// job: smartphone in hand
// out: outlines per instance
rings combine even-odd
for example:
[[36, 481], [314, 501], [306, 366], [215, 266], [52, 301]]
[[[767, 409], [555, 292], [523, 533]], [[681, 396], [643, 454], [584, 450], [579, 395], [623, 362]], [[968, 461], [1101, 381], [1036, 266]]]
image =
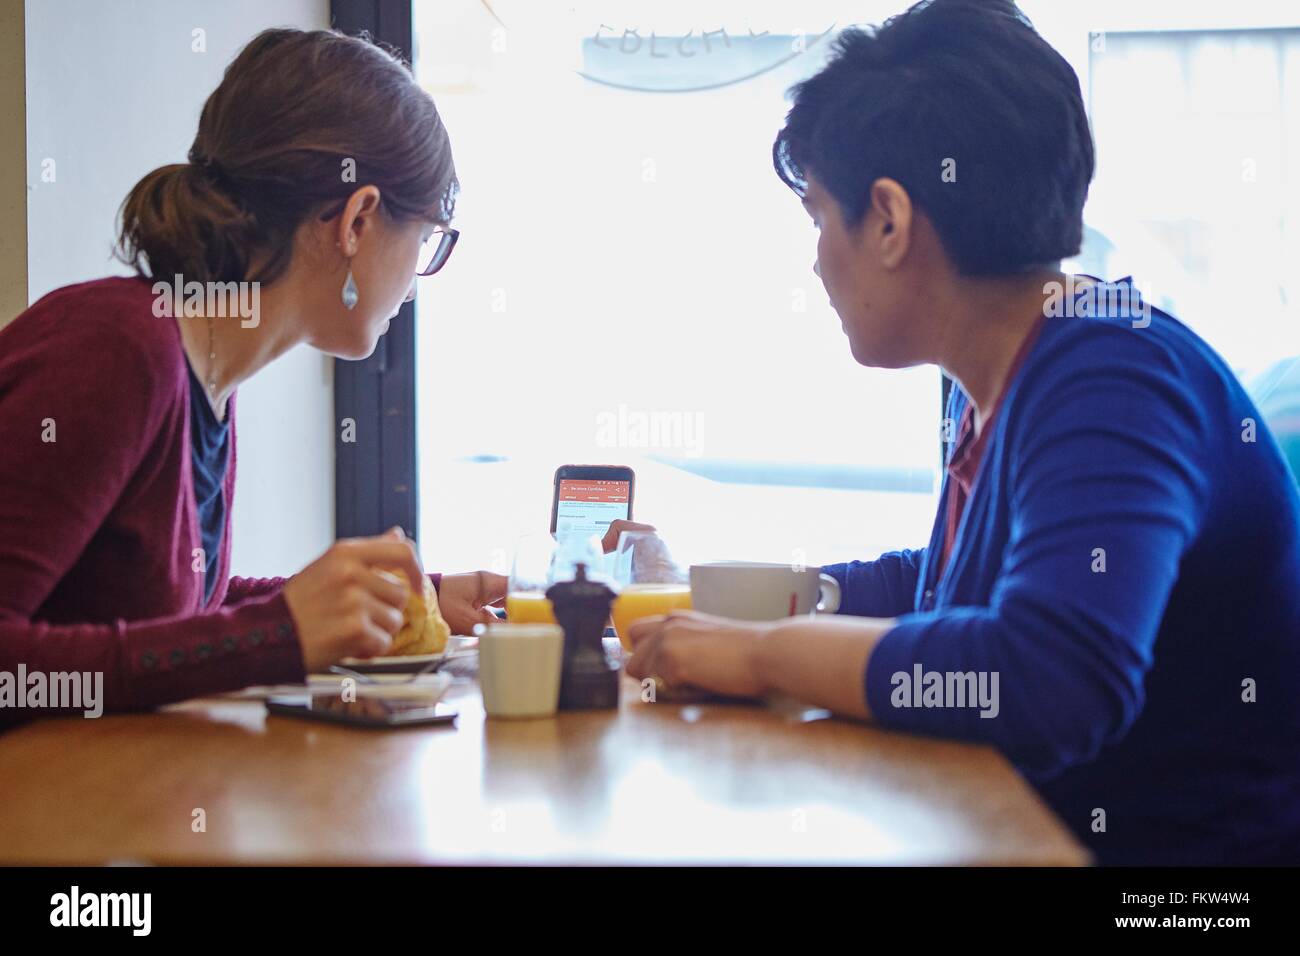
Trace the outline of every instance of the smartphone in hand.
[[575, 533], [603, 538], [613, 520], [631, 520], [635, 481], [634, 471], [628, 466], [567, 464], [560, 467], [555, 472], [550, 530], [557, 538]]

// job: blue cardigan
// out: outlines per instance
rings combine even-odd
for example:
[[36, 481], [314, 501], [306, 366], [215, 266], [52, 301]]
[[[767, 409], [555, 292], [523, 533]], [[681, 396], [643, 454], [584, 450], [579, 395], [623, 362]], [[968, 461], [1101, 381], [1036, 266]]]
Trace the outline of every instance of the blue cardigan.
[[[946, 569], [935, 580], [948, 484], [944, 484], [929, 547], [826, 568], [843, 586], [842, 613], [900, 619], [875, 648], [865, 675], [866, 698], [876, 721], [887, 727], [991, 744], [1006, 754], [1101, 863], [1188, 864], [1300, 862], [1300, 497], [1275, 440], [1233, 373], [1205, 343], [1177, 320], [1154, 308], [1146, 317], [1113, 305], [1097, 317], [1048, 319], [1017, 377], [1009, 383]], [[946, 415], [957, 422], [968, 398], [956, 387]]]

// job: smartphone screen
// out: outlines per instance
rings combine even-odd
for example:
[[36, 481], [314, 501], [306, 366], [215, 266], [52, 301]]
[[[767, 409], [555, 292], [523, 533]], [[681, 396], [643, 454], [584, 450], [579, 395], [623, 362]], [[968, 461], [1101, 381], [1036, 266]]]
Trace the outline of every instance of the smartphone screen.
[[625, 480], [590, 478], [569, 478], [561, 477], [558, 482], [555, 516], [555, 531], [558, 537], [573, 533], [602, 537], [613, 520], [630, 518], [631, 481]]

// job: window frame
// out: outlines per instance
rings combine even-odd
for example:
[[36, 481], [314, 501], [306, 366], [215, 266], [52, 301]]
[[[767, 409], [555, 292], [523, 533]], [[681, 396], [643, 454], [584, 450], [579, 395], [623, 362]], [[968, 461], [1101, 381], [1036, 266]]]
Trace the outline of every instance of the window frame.
[[[370, 357], [359, 361], [338, 359], [334, 361], [335, 462], [336, 482], [336, 534], [339, 538], [380, 534], [392, 526], [400, 526], [407, 537], [415, 541], [419, 526], [418, 513], [416, 390], [416, 344], [415, 301], [405, 303]], [[411, 63], [413, 55], [413, 0], [331, 0], [331, 26], [352, 36], [364, 31]], [[343, 427], [349, 418], [355, 425], [350, 430]]]

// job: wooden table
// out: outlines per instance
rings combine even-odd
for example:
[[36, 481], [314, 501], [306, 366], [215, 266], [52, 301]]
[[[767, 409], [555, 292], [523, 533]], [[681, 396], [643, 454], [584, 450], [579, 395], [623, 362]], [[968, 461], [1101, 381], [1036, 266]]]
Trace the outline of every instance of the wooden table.
[[[234, 864], [551, 863], [656, 863], [1087, 864], [1088, 855], [1008, 764], [992, 749], [891, 733], [796, 706], [642, 703], [637, 684], [624, 678], [620, 711], [575, 712], [535, 721], [485, 720], [475, 683], [458, 679], [447, 697], [461, 712], [458, 727], [373, 731], [267, 716], [259, 702], [214, 698], [188, 702], [157, 714], [43, 721], [0, 736], [0, 862], [61, 864], [119, 862]], [[196, 809], [205, 812], [206, 832], [193, 832]]]

